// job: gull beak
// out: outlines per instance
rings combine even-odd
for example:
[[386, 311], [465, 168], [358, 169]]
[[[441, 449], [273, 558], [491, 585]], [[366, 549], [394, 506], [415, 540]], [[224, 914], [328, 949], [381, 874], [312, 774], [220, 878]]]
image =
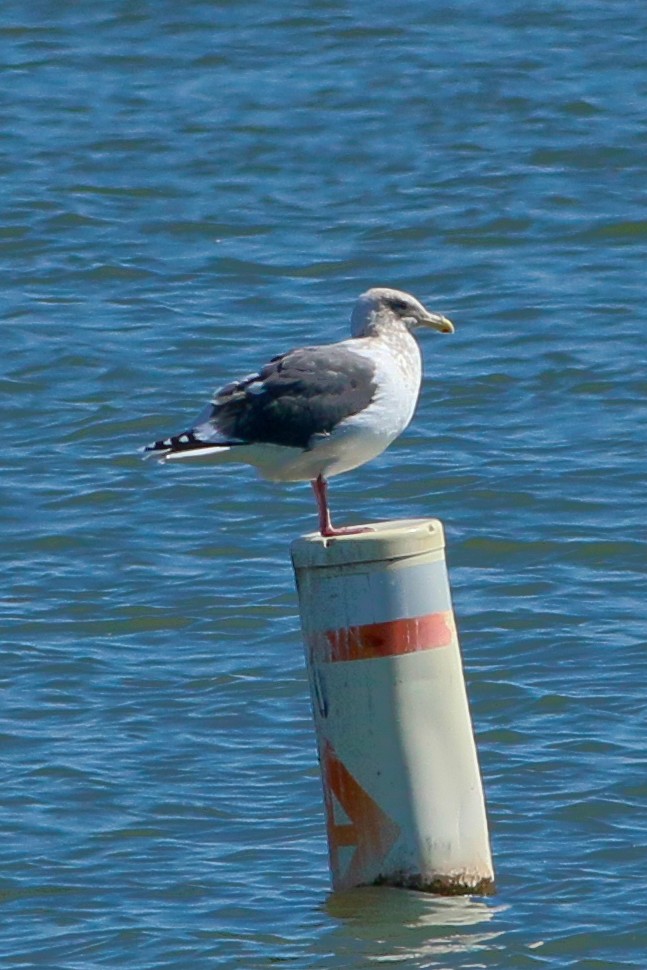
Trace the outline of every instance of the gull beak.
[[419, 321], [420, 325], [429, 327], [443, 333], [453, 333], [455, 329], [451, 321], [447, 318], [439, 314], [426, 311], [424, 316], [420, 316]]

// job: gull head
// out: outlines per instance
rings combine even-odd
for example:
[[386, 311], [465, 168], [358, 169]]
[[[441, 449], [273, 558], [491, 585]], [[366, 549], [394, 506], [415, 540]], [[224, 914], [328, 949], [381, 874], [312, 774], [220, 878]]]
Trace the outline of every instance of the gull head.
[[411, 294], [391, 288], [376, 287], [368, 290], [358, 298], [351, 316], [351, 332], [354, 337], [374, 335], [398, 325], [403, 326], [409, 331], [421, 327], [428, 327], [443, 333], [454, 333], [454, 327], [450, 320], [438, 313], [430, 312]]

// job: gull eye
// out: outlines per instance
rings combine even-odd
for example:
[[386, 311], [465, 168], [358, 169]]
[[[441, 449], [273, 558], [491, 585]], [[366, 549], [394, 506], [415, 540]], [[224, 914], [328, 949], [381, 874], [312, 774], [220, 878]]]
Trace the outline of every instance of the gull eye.
[[410, 306], [406, 301], [400, 299], [396, 299], [391, 302], [392, 309], [399, 313], [406, 313], [407, 311], [411, 312], [412, 308]]

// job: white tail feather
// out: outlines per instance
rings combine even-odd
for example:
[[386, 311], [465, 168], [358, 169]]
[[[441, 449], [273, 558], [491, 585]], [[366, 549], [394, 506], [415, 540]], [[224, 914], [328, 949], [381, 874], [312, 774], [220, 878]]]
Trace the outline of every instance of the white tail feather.
[[162, 461], [167, 461], [191, 459], [212, 458], [217, 455], [230, 452], [230, 446], [216, 446], [174, 451], [170, 451], [160, 456]]

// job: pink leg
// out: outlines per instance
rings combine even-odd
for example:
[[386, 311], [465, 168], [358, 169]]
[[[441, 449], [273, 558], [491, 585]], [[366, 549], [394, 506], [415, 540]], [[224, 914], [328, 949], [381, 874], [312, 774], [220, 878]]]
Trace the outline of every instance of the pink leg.
[[370, 527], [366, 526], [336, 528], [332, 525], [327, 495], [327, 483], [321, 474], [316, 479], [311, 482], [314, 492], [317, 504], [319, 520], [319, 531], [323, 537], [330, 537], [343, 535], [356, 534], [375, 531]]

